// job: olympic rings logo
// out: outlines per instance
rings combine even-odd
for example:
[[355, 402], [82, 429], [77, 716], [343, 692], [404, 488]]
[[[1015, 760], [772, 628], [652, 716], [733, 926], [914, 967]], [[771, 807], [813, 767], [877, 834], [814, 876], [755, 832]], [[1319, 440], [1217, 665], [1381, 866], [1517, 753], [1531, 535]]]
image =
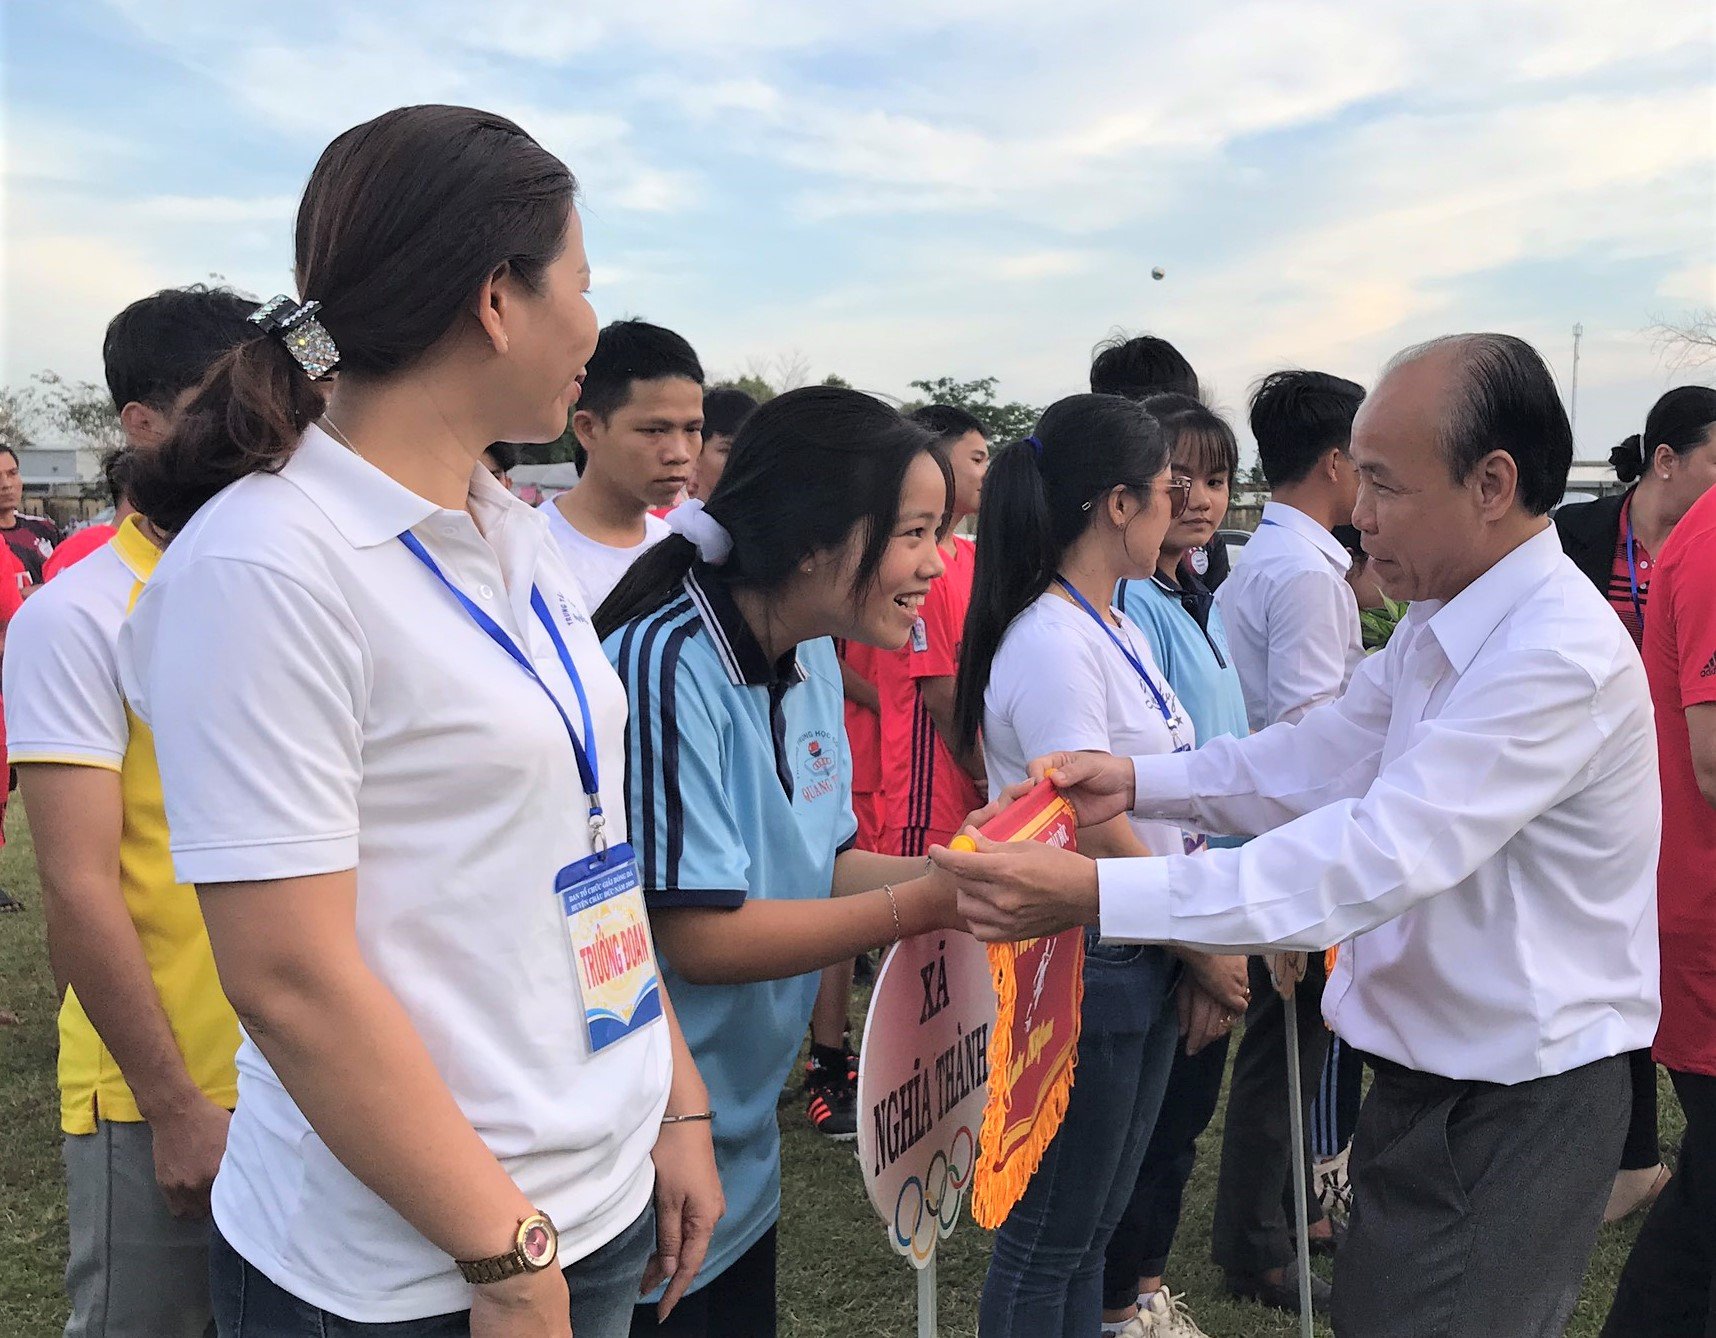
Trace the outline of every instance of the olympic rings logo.
[[900, 1253], [909, 1254], [920, 1267], [927, 1262], [939, 1238], [950, 1234], [957, 1221], [964, 1190], [971, 1180], [974, 1168], [976, 1141], [971, 1128], [962, 1126], [954, 1133], [949, 1150], [936, 1150], [922, 1182], [914, 1174], [902, 1184], [894, 1212], [893, 1239], [895, 1247]]

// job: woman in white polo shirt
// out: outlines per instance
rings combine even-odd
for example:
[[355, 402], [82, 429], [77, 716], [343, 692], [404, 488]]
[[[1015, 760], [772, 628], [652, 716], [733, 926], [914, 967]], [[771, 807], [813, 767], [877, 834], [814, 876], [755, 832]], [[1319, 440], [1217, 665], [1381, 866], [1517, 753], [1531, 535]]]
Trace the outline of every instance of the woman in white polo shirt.
[[[1111, 607], [1118, 582], [1152, 575], [1171, 518], [1185, 508], [1186, 491], [1171, 482], [1169, 450], [1159, 424], [1138, 404], [1117, 396], [1076, 394], [1047, 408], [1031, 438], [1000, 451], [985, 482], [973, 593], [957, 683], [956, 716], [962, 744], [982, 735], [993, 795], [1026, 779], [1028, 762], [1044, 749], [1095, 748], [1130, 756], [1190, 750], [1195, 730], [1140, 631]], [[1166, 1084], [1183, 1013], [1194, 1050], [1233, 1024], [1234, 1011], [1215, 1002], [1215, 969], [1200, 959], [1176, 1010], [1177, 963], [1164, 948], [1104, 942], [1087, 936], [1077, 1076], [1063, 1123], [1022, 1198], [998, 1232], [979, 1311], [982, 1338], [1085, 1338], [1101, 1328], [1103, 1267], [1107, 1244], [1134, 1188]], [[1123, 818], [1078, 832], [1079, 846], [1088, 854], [1181, 853], [1191, 847], [1178, 826]], [[1150, 1324], [1129, 1305], [1108, 1319], [1142, 1333]]]
[[[669, 1278], [669, 1302], [690, 1283], [720, 1209], [705, 1094], [657, 975], [623, 826], [625, 699], [541, 517], [496, 484], [479, 461], [492, 440], [544, 441], [560, 434], [597, 332], [571, 174], [513, 123], [467, 108], [412, 106], [344, 133], [321, 155], [297, 215], [297, 280], [307, 303], [278, 299], [258, 311], [259, 336], [215, 366], [172, 437], [135, 480], [139, 508], [176, 536], [121, 638], [122, 671], [133, 706], [154, 728], [178, 876], [197, 885], [223, 984], [243, 1021], [238, 1104], [214, 1195], [213, 1291], [224, 1338], [333, 1333], [611, 1338], [626, 1332], [638, 1288]], [[330, 393], [313, 383], [339, 367]]]

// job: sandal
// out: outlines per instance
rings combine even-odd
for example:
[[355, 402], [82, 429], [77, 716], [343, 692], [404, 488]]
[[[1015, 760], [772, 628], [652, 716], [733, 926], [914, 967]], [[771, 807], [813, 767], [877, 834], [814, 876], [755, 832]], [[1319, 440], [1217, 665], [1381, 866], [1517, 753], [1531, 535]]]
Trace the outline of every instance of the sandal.
[[1663, 1164], [1658, 1167], [1656, 1175], [1647, 1189], [1636, 1198], [1617, 1197], [1619, 1190], [1613, 1191], [1603, 1219], [1605, 1225], [1612, 1225], [1649, 1210], [1660, 1196], [1672, 1175], [1667, 1165]]

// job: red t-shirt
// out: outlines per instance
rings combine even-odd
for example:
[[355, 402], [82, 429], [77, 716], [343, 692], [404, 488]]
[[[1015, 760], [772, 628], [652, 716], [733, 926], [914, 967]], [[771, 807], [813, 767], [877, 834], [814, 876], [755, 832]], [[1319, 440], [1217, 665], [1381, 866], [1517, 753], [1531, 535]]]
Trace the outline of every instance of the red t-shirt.
[[116, 527], [103, 524], [92, 524], [71, 534], [57, 546], [43, 564], [42, 577], [44, 583], [65, 569], [109, 543], [119, 533]]
[[[28, 573], [23, 563], [6, 544], [0, 544], [0, 629], [6, 628], [22, 606], [24, 588], [28, 582]], [[6, 740], [3, 702], [0, 702], [0, 846], [4, 846], [4, 818], [8, 794]]]
[[[874, 794], [881, 789], [880, 758], [880, 721], [877, 713], [848, 700], [845, 704], [845, 721], [852, 759], [853, 774], [852, 789], [854, 795]], [[848, 668], [874, 685], [876, 681], [876, 661], [883, 653], [876, 648], [857, 642], [840, 642], [841, 657]]]
[[1716, 1076], [1716, 811], [1701, 794], [1694, 775], [1685, 712], [1688, 707], [1716, 702], [1716, 490], [1711, 490], [1679, 521], [1656, 566], [1645, 632], [1644, 658], [1655, 708], [1663, 802], [1663, 825], [1658, 878], [1658, 908], [1662, 956], [1663, 1013], [1654, 1053], [1659, 1062], [1673, 1069]]
[[[1652, 556], [1635, 537], [1632, 547], [1632, 560], [1629, 564], [1627, 538], [1632, 494], [1629, 493], [1622, 506], [1607, 592], [1608, 600], [1641, 651], [1643, 647], [1643, 626], [1641, 617], [1648, 604], [1648, 597], [1654, 565]], [[1636, 604], [1634, 601], [1634, 584], [1636, 580]]]
[[[957, 762], [936, 728], [918, 687], [921, 679], [954, 677], [956, 673], [966, 614], [970, 603], [976, 551], [972, 541], [955, 535], [953, 555], [946, 555], [945, 573], [933, 582], [907, 645], [899, 652], [879, 652], [879, 694], [881, 699], [882, 775], [886, 830], [927, 834], [942, 841], [957, 831], [968, 816], [982, 804], [974, 782]], [[900, 853], [919, 853], [915, 847]]]

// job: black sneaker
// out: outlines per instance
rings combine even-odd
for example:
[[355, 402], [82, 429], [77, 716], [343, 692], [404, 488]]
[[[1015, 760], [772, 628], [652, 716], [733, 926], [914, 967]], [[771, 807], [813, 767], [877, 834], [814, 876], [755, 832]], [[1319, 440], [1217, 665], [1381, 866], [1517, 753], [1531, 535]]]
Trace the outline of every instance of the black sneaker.
[[805, 1084], [807, 1099], [807, 1115], [816, 1130], [831, 1141], [845, 1142], [855, 1140], [857, 1123], [856, 1106], [856, 1074], [850, 1066], [826, 1066], [813, 1056], [807, 1061]]
[[[1228, 1272], [1225, 1278], [1226, 1290], [1236, 1298], [1254, 1300], [1265, 1306], [1295, 1314], [1300, 1312], [1300, 1298], [1297, 1272], [1291, 1272], [1286, 1282], [1274, 1282], [1262, 1275], [1244, 1275]], [[1313, 1273], [1311, 1280], [1312, 1313], [1319, 1315], [1327, 1315], [1332, 1299], [1332, 1291], [1329, 1283]]]

